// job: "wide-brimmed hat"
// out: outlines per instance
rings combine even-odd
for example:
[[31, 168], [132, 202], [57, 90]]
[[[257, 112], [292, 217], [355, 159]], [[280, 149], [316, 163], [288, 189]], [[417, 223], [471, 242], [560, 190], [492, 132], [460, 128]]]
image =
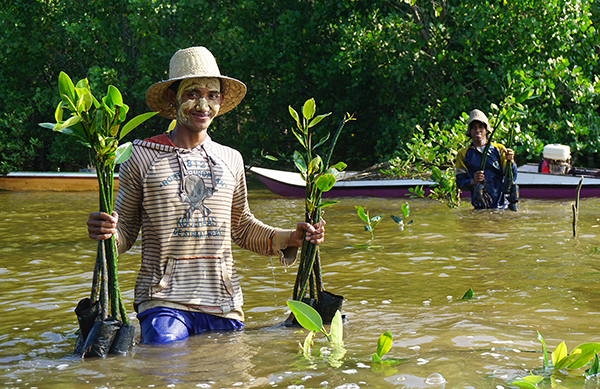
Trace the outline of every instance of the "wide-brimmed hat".
[[486, 125], [486, 133], [491, 131], [491, 129], [487, 116], [481, 111], [477, 109], [475, 109], [470, 112], [466, 134], [466, 135], [470, 137], [470, 126], [473, 121], [477, 121], [481, 122]]
[[189, 78], [206, 77], [216, 78], [220, 79], [221, 85], [221, 93], [223, 93], [223, 101], [217, 115], [221, 115], [231, 110], [238, 105], [246, 93], [246, 85], [242, 82], [233, 78], [221, 75], [216, 60], [210, 51], [204, 47], [191, 47], [184, 49], [178, 50], [173, 56], [170, 61], [169, 72], [169, 79], [165, 81], [161, 81], [152, 85], [146, 92], [146, 100], [147, 104], [152, 111], [157, 112], [162, 116], [171, 119], [176, 119], [176, 110], [166, 98], [164, 93], [174, 82]]

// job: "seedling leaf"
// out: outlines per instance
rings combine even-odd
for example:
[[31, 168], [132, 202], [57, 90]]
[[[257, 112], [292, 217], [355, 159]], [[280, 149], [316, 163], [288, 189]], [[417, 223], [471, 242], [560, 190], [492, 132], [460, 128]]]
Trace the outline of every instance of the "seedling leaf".
[[465, 300], [473, 298], [473, 292], [472, 288], [469, 288], [462, 297], [462, 298], [460, 299]]
[[389, 330], [380, 335], [380, 336], [377, 343], [377, 349], [376, 353], [380, 358], [387, 354], [391, 348], [392, 344], [392, 335], [390, 331]]
[[294, 300], [288, 300], [287, 303], [288, 306], [294, 315], [299, 324], [306, 329], [310, 331], [322, 331], [323, 325], [322, 319], [318, 312], [314, 309], [308, 305], [300, 301]]

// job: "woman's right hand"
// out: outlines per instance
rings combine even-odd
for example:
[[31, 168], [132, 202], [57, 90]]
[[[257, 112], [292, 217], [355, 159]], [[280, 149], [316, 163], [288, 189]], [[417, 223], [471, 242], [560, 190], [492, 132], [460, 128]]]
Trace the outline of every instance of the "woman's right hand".
[[118, 219], [118, 214], [115, 212], [113, 212], [112, 216], [104, 212], [95, 212], [90, 214], [87, 222], [88, 230], [88, 234], [91, 239], [99, 241], [108, 239], [117, 232], [116, 227]]

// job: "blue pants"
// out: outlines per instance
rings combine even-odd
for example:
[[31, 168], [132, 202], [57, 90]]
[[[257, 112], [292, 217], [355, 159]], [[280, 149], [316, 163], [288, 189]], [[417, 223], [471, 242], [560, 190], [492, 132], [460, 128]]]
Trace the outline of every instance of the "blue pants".
[[192, 312], [170, 308], [162, 307], [155, 307], [144, 311], [137, 315], [141, 329], [141, 343], [152, 344], [162, 344], [182, 340], [187, 338], [192, 334], [197, 334], [206, 331], [222, 331], [244, 329], [243, 323], [237, 320], [224, 318], [199, 312]]

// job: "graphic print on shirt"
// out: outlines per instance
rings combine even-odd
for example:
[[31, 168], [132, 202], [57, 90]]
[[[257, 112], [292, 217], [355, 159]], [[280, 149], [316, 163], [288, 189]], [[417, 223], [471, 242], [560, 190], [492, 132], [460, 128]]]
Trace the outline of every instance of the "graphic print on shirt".
[[195, 210], [200, 210], [204, 217], [210, 216], [211, 210], [204, 205], [204, 200], [212, 196], [213, 192], [213, 188], [207, 188], [202, 178], [198, 175], [190, 175], [185, 178], [185, 193], [181, 193], [180, 197], [182, 202], [187, 203], [190, 205], [185, 215], [185, 219], [191, 219]]

